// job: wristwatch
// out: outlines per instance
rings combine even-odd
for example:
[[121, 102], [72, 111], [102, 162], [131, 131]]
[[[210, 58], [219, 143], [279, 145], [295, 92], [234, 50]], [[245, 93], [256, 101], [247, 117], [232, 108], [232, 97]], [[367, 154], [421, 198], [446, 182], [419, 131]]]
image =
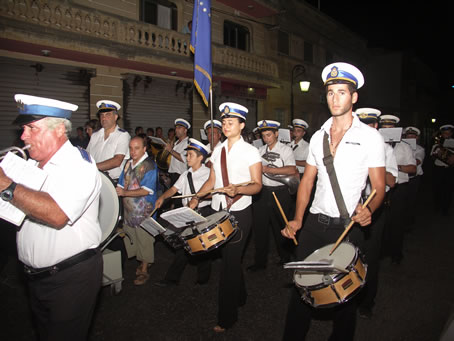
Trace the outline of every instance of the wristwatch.
[[12, 200], [14, 195], [13, 194], [17, 184], [13, 181], [7, 188], [0, 192], [0, 197], [5, 201], [10, 201]]

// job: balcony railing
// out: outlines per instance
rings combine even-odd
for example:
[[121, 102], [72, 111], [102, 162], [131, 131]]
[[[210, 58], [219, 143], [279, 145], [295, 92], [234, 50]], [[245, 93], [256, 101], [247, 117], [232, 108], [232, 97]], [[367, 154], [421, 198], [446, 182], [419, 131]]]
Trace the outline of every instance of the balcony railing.
[[[24, 0], [2, 0], [0, 4], [0, 16], [23, 22], [34, 24], [46, 28], [52, 28], [60, 31], [76, 33], [85, 36], [108, 40], [132, 46], [146, 48], [156, 51], [166, 52], [184, 57], [189, 57], [190, 36], [171, 30], [164, 29], [157, 26], [100, 12], [89, 8], [55, 0], [42, 1]], [[278, 77], [278, 71], [276, 63], [246, 52], [218, 45], [213, 45], [213, 63], [240, 71], [248, 71], [262, 74], [269, 77]]]

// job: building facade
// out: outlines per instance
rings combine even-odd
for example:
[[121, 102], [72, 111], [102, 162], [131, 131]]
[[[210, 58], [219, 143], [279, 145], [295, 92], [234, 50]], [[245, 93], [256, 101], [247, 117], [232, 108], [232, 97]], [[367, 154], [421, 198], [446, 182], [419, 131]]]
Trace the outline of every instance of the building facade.
[[[5, 0], [0, 2], [0, 68], [2, 76], [0, 103], [0, 147], [7, 147], [17, 142], [19, 131], [10, 125], [17, 112], [13, 97], [16, 92], [54, 98], [80, 105], [73, 118], [73, 130], [96, 116], [96, 102], [101, 99], [114, 100], [122, 105], [120, 125], [133, 134], [136, 125], [146, 128], [161, 126], [165, 132], [177, 117], [188, 119], [193, 124], [192, 135], [199, 139], [199, 130], [210, 116], [210, 109], [205, 106], [197, 92], [193, 90], [193, 57], [189, 50], [190, 37], [189, 24], [192, 18], [193, 1], [187, 0], [26, 0]], [[367, 59], [366, 42], [361, 38], [309, 5], [296, 0], [212, 0], [213, 118], [219, 118], [217, 106], [224, 101], [234, 101], [249, 107], [247, 127], [251, 130], [259, 119], [278, 119], [285, 127], [293, 118], [304, 118], [315, 131], [328, 116], [320, 74], [326, 63], [343, 60], [361, 66]], [[312, 81], [309, 92], [301, 94], [296, 85], [302, 79]]]

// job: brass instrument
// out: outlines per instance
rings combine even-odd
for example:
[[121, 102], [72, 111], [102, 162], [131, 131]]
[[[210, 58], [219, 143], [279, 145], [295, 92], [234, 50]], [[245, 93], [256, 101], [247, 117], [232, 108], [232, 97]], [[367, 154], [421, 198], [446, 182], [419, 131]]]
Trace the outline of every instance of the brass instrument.
[[[275, 174], [263, 173], [264, 176], [271, 180], [273, 180], [281, 183], [287, 186], [289, 191], [290, 195], [293, 195], [297, 193], [300, 182], [300, 177], [298, 172], [295, 172], [295, 173], [291, 175]], [[277, 168], [278, 167], [272, 164], [269, 164], [268, 167], [273, 167]]]
[[445, 140], [441, 134], [442, 133], [439, 133], [435, 136], [434, 141], [435, 139], [434, 145], [436, 146], [433, 150], [432, 155], [439, 160], [446, 164], [450, 167], [454, 167], [454, 150], [450, 148], [446, 147], [443, 146]]
[[28, 157], [26, 153], [25, 154], [25, 150], [30, 148], [32, 146], [28, 145], [27, 145], [22, 148], [16, 146], [12, 146], [8, 148], [4, 149], [0, 151], [0, 160], [3, 160], [6, 155], [8, 152], [12, 152], [16, 154], [20, 154], [21, 157], [25, 160], [27, 160]]

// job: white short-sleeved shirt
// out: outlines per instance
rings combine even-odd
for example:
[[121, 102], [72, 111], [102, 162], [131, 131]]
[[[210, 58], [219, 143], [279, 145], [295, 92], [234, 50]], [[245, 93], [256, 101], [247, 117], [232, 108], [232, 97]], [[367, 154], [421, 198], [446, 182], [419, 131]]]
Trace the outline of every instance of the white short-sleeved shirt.
[[[192, 173], [193, 184], [196, 192], [198, 192], [204, 183], [208, 180], [210, 173], [210, 169], [203, 164], [202, 163], [201, 167], [194, 172], [191, 166], [190, 168], [182, 174], [180, 176], [173, 186], [176, 188], [181, 195], [185, 195], [192, 194], [191, 192], [187, 175], [188, 173]], [[207, 206], [211, 204], [211, 200], [201, 200], [198, 205], [199, 208]], [[182, 201], [183, 205], [186, 206], [192, 198], [183, 198]]]
[[[221, 152], [224, 147], [226, 151], [226, 159], [228, 176], [230, 184], [237, 184], [249, 181], [251, 181], [251, 179], [249, 167], [257, 163], [261, 163], [261, 158], [257, 148], [248, 143], [241, 137], [238, 141], [234, 143], [230, 151], [228, 149], [228, 140], [224, 141], [220, 147], [215, 148], [211, 157], [212, 166], [215, 173], [215, 188], [219, 188], [224, 187], [223, 183], [221, 167]], [[244, 195], [232, 205], [230, 209], [232, 211], [237, 211], [245, 209], [252, 203], [252, 196]], [[215, 193], [212, 198], [212, 208], [216, 210], [221, 206], [225, 208], [227, 207], [225, 195], [220, 193]]]
[[[355, 114], [353, 118], [352, 126], [345, 134], [338, 146], [334, 160], [334, 166], [341, 191], [349, 214], [352, 215], [361, 197], [361, 192], [365, 187], [369, 168], [385, 167], [385, 154], [383, 145], [384, 141], [380, 133], [376, 130], [359, 121]], [[325, 132], [329, 135], [330, 128], [332, 123], [332, 118], [329, 118], [323, 125], [311, 138], [307, 163], [313, 166], [317, 167], [318, 173], [315, 196], [311, 207], [310, 212], [314, 214], [321, 213], [333, 217], [339, 217], [340, 215], [335, 199], [328, 174], [323, 163], [323, 137]]]
[[[398, 167], [396, 159], [394, 154], [393, 149], [388, 143], [384, 143], [385, 153], [385, 171], [393, 175], [396, 180], [397, 180], [398, 174]], [[369, 180], [367, 183], [367, 187], [364, 193], [368, 196], [371, 192], [371, 188]], [[384, 191], [389, 192], [390, 188], [387, 184]]]
[[178, 139], [175, 143], [173, 149], [175, 152], [179, 153], [183, 161], [183, 162], [179, 161], [179, 160], [172, 156], [171, 159], [169, 167], [169, 173], [176, 173], [180, 174], [184, 173], [187, 169], [186, 157], [186, 153], [187, 153], [185, 149], [187, 148], [189, 140], [189, 137], [185, 137], [181, 142]]
[[114, 131], [110, 134], [108, 138], [104, 140], [104, 128], [102, 128], [98, 131], [93, 133], [90, 139], [90, 141], [87, 147], [87, 151], [92, 155], [97, 164], [112, 158], [116, 155], [120, 154], [125, 156], [120, 166], [112, 169], [107, 172], [112, 179], [118, 179], [125, 164], [129, 157], [129, 143], [131, 138], [129, 133], [121, 128], [117, 125]]
[[[95, 162], [86, 151], [80, 150], [67, 141], [52, 157], [43, 168], [47, 176], [41, 191], [48, 193], [69, 218], [68, 224], [59, 230], [26, 218], [21, 229], [17, 234], [18, 257], [25, 264], [35, 268], [48, 267], [87, 249], [96, 247], [100, 244], [102, 234], [98, 219], [99, 199], [102, 182], [101, 177]], [[33, 164], [37, 165], [37, 161], [29, 160]]]
[[420, 163], [421, 164], [417, 165], [417, 169], [416, 176], [424, 175], [422, 174], [424, 173], [422, 167], [425, 156], [425, 149], [421, 146], [417, 144], [416, 145], [416, 149], [414, 152], [415, 159], [420, 161]]
[[[403, 141], [396, 144], [394, 148], [394, 154], [396, 158], [398, 165], [416, 165], [416, 160], [412, 149], [410, 145]], [[403, 172], [399, 171], [398, 174], [397, 184], [405, 183], [409, 181], [409, 177], [408, 173]]]
[[[261, 156], [262, 165], [267, 166], [271, 164], [277, 167], [290, 166], [295, 166], [295, 158], [292, 149], [288, 146], [278, 141], [277, 142], [271, 151], [266, 144], [258, 149]], [[262, 185], [271, 187], [282, 186], [282, 183], [268, 178], [262, 174]], [[265, 158], [268, 151], [268, 157], [272, 159], [268, 162]]]
[[[306, 161], [309, 151], [309, 143], [307, 142], [303, 139], [302, 139], [297, 143], [295, 143], [295, 139], [291, 141], [290, 146], [292, 148], [294, 155], [296, 161]], [[301, 166], [297, 166], [298, 172], [300, 173], [304, 173], [304, 171], [305, 167]]]

